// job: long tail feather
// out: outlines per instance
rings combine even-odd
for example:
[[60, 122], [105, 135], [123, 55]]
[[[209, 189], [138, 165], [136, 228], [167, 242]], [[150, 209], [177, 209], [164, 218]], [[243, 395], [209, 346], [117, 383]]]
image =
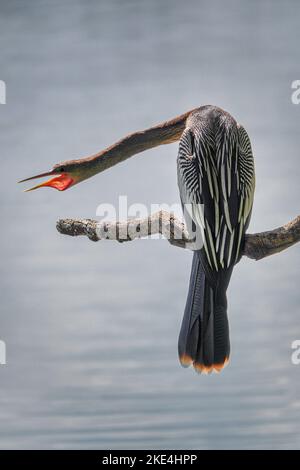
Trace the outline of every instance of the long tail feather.
[[230, 351], [229, 332], [229, 328], [227, 316], [227, 308], [226, 291], [231, 274], [232, 269], [219, 272], [214, 280], [208, 280], [203, 269], [200, 258], [196, 251], [193, 258], [189, 289], [185, 310], [178, 342], [179, 358], [182, 365], [186, 367], [192, 364], [197, 372], [208, 373], [214, 371], [218, 372], [228, 363]]

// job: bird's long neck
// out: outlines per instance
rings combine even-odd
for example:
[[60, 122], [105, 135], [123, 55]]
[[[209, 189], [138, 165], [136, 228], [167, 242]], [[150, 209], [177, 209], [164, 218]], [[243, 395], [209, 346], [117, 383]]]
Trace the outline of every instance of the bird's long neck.
[[130, 134], [104, 150], [96, 154], [81, 160], [81, 162], [88, 166], [91, 173], [90, 176], [103, 171], [118, 163], [127, 159], [134, 155], [157, 146], [174, 142], [179, 140], [185, 128], [187, 117], [195, 110], [191, 110], [171, 120], [166, 121], [148, 129]]

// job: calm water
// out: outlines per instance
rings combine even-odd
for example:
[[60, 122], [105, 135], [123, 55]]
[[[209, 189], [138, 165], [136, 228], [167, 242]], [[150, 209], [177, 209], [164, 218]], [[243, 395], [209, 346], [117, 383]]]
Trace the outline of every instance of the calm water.
[[193, 448], [300, 448], [300, 368], [291, 364], [291, 342], [300, 337], [299, 284], [299, 247], [257, 263], [245, 259], [237, 266], [229, 291], [232, 356], [230, 365], [221, 375], [201, 376], [180, 367], [177, 358], [177, 339], [187, 291], [191, 254], [169, 246], [165, 240], [147, 240], [121, 245], [111, 242], [90, 243], [86, 238], [74, 239], [58, 235], [54, 224], [59, 217], [95, 217], [96, 207], [102, 202], [117, 203], [119, 194], [128, 194], [128, 203], [179, 203], [176, 181], [176, 145], [151, 150], [64, 193], [46, 189], [24, 195], [16, 180], [44, 170], [59, 161], [91, 154], [131, 131], [143, 128], [202, 104], [216, 104], [230, 111], [249, 130], [256, 158], [257, 188], [251, 231], [270, 229], [287, 221], [299, 213], [299, 142], [300, 106], [291, 105], [291, 82], [299, 78], [299, 23], [300, 7], [298, 2], [240, 1], [221, 2], [183, 1], [20, 1], [0, 2], [0, 31], [1, 37], [0, 78], [7, 83], [7, 105], [0, 105], [1, 183], [1, 306], [0, 337], [7, 345], [7, 366], [0, 366], [0, 448]]

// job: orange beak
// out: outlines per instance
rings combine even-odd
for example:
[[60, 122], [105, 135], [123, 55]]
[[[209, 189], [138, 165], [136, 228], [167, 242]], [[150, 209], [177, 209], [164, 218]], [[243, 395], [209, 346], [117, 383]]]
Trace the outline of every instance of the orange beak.
[[19, 183], [25, 182], [34, 179], [40, 178], [51, 175], [55, 175], [55, 177], [50, 179], [43, 183], [37, 185], [29, 189], [25, 190], [25, 192], [27, 192], [43, 187], [51, 187], [56, 189], [60, 191], [64, 191], [65, 190], [73, 184], [74, 182], [73, 178], [71, 178], [69, 174], [65, 172], [59, 175], [52, 170], [51, 171], [27, 178], [23, 180], [19, 181]]

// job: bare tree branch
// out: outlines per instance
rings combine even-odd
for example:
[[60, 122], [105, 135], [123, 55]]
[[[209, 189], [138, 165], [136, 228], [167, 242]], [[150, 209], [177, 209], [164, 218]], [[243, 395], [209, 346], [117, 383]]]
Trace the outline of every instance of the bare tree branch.
[[[122, 222], [100, 222], [90, 219], [62, 219], [57, 222], [57, 229], [60, 233], [71, 236], [75, 236], [86, 235], [91, 241], [108, 240], [116, 240], [120, 242], [128, 241], [157, 234], [161, 234], [168, 240], [170, 244], [182, 248], [188, 248], [192, 249], [194, 240], [190, 240], [184, 223], [173, 215], [166, 211], [161, 210], [144, 219], [132, 219]], [[300, 215], [286, 225], [277, 228], [273, 230], [254, 234], [246, 234], [244, 242], [243, 255], [253, 259], [258, 260], [282, 251], [297, 243], [300, 239]]]
[[57, 222], [57, 230], [63, 234], [73, 236], [86, 235], [91, 241], [108, 240], [116, 240], [120, 242], [132, 241], [132, 240], [158, 234], [163, 235], [172, 245], [183, 248], [188, 248], [188, 245], [192, 245], [192, 240], [190, 240], [184, 224], [172, 214], [166, 211], [161, 210], [148, 217], [141, 219], [132, 219], [122, 222], [99, 222], [89, 219], [62, 219]]
[[256, 234], [246, 234], [243, 252], [243, 255], [256, 260], [259, 260], [263, 258], [280, 252], [290, 247], [300, 241], [300, 216], [298, 216], [288, 223], [282, 226], [270, 231], [261, 232]]

